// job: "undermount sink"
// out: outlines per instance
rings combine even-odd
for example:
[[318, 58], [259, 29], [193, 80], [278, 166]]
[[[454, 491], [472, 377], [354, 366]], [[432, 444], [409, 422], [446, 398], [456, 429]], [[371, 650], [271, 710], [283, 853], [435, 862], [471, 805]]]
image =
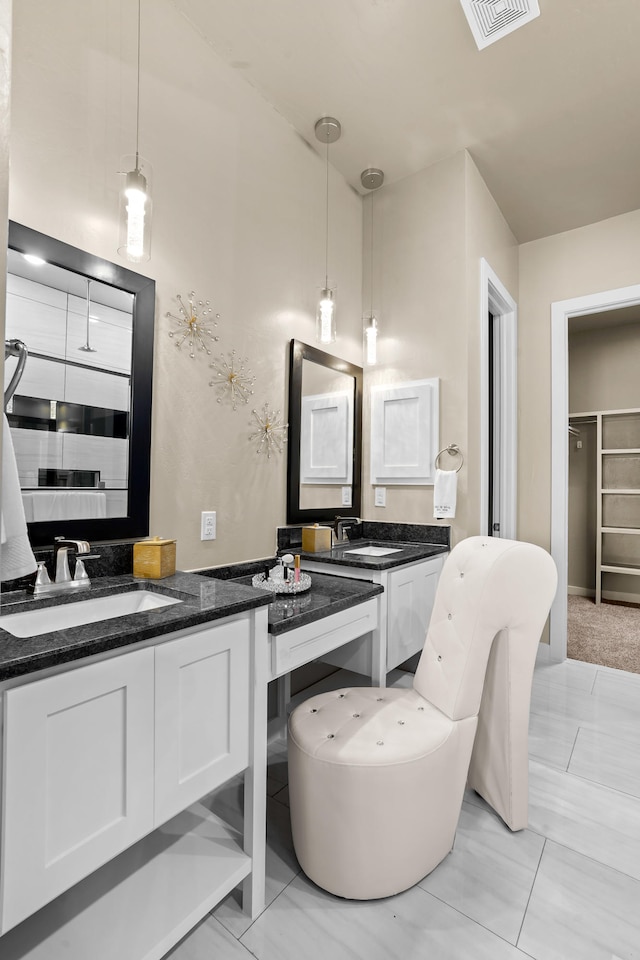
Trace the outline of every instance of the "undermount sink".
[[390, 548], [371, 545], [353, 549], [345, 550], [344, 554], [351, 554], [376, 557], [381, 557], [390, 554], [401, 552], [401, 548]]
[[143, 589], [136, 591], [130, 591], [108, 596], [30, 610], [18, 613], [0, 616], [0, 627], [15, 636], [21, 638], [27, 638], [54, 631], [133, 614], [150, 611], [157, 608], [183, 602], [180, 600]]

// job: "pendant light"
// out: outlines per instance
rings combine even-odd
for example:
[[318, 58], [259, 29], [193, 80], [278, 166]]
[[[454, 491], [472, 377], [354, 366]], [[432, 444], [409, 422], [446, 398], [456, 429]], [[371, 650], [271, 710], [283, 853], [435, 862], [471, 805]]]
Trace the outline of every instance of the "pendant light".
[[323, 117], [315, 123], [315, 134], [317, 139], [326, 144], [326, 210], [325, 233], [325, 275], [324, 284], [321, 288], [316, 317], [316, 338], [319, 343], [327, 344], [336, 340], [336, 316], [335, 287], [330, 287], [328, 277], [329, 221], [329, 144], [337, 141], [341, 135], [341, 125], [337, 119], [330, 117]]
[[90, 307], [91, 303], [90, 298], [90, 288], [91, 280], [87, 277], [86, 286], [86, 343], [78, 348], [81, 351], [89, 353], [92, 352], [97, 352], [97, 350], [90, 345]]
[[142, 262], [150, 259], [151, 225], [151, 166], [139, 154], [140, 81], [141, 0], [138, 0], [137, 51], [136, 131], [136, 143], [135, 156], [129, 155], [122, 158], [121, 169], [124, 179], [120, 197], [119, 236], [118, 253], [131, 262]]
[[378, 320], [373, 309], [373, 281], [374, 273], [373, 264], [374, 242], [374, 192], [384, 183], [384, 173], [378, 168], [368, 168], [361, 173], [361, 183], [364, 188], [371, 191], [370, 211], [370, 296], [369, 311], [363, 317], [364, 339], [364, 360], [366, 365], [375, 365], [377, 361]]

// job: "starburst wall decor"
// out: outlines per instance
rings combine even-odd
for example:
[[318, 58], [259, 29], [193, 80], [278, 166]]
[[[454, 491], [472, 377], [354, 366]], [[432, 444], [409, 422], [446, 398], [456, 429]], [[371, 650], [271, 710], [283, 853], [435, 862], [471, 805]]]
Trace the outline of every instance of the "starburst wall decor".
[[253, 387], [256, 379], [246, 366], [248, 359], [237, 358], [236, 351], [232, 350], [227, 359], [224, 354], [211, 362], [210, 367], [215, 371], [215, 375], [210, 381], [209, 385], [218, 389], [219, 395], [216, 402], [221, 403], [226, 399], [230, 401], [234, 412], [238, 403], [249, 403], [249, 398], [253, 393]]
[[178, 315], [167, 312], [165, 316], [178, 324], [178, 329], [169, 331], [169, 337], [175, 338], [175, 345], [179, 350], [186, 341], [190, 351], [190, 357], [195, 358], [196, 351], [203, 352], [210, 356], [209, 342], [218, 342], [219, 337], [212, 332], [211, 325], [215, 328], [220, 317], [218, 313], [213, 316], [213, 309], [208, 301], [196, 300], [194, 291], [190, 291], [186, 305], [179, 293], [176, 297], [180, 306]]
[[266, 455], [269, 460], [274, 453], [282, 454], [287, 437], [288, 424], [282, 422], [280, 411], [273, 411], [267, 401], [260, 412], [254, 409], [252, 413], [258, 428], [249, 438], [250, 442], [257, 441], [256, 453]]

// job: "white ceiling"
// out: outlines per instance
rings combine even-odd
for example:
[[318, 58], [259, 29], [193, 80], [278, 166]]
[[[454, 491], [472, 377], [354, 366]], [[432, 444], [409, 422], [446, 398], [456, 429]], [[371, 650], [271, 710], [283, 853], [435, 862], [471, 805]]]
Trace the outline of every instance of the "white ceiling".
[[465, 148], [469, 151], [518, 240], [524, 242], [640, 208], [640, 119], [637, 112], [640, 87], [640, 0], [540, 0], [541, 16], [481, 51], [477, 49], [459, 0], [172, 0], [225, 62], [241, 73], [309, 143], [322, 150], [314, 134], [315, 121], [324, 115], [334, 116], [342, 123], [342, 138], [330, 147], [330, 161], [361, 193], [360, 172], [369, 166], [381, 167], [388, 183], [411, 175]]

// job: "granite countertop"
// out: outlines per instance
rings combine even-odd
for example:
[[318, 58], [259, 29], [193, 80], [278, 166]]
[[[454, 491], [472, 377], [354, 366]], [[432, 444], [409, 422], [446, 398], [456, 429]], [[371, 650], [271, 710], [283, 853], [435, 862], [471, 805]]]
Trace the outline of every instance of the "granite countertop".
[[5, 615], [69, 603], [80, 604], [84, 601], [133, 590], [143, 589], [179, 599], [179, 603], [129, 615], [50, 632], [27, 638], [18, 638], [1, 628], [2, 619], [0, 615], [0, 681], [97, 654], [232, 615], [269, 603], [269, 595], [240, 583], [204, 578], [195, 574], [179, 572], [161, 580], [137, 579], [130, 575], [96, 578], [87, 592], [78, 596], [59, 595], [45, 599], [26, 598], [25, 592], [3, 594], [0, 614]]
[[[373, 570], [387, 570], [408, 563], [447, 553], [450, 548], [445, 544], [421, 543], [362, 539], [358, 539], [335, 545], [331, 550], [316, 552], [301, 552], [301, 558], [321, 563]], [[349, 552], [368, 546], [395, 551], [379, 557]]]
[[[295, 595], [275, 594], [251, 586], [252, 576], [276, 565], [272, 557], [259, 560], [199, 571], [199, 575], [224, 582], [248, 586], [253, 592], [269, 598], [268, 623], [269, 634], [276, 635], [319, 620], [325, 617], [375, 597], [385, 590], [382, 586], [369, 581], [338, 577], [320, 573], [311, 573], [312, 584], [309, 590]], [[304, 561], [300, 566], [304, 572]]]
[[[446, 553], [450, 550], [451, 530], [450, 525], [360, 520], [347, 530], [352, 539], [335, 545], [332, 549], [320, 552], [302, 552], [302, 526], [278, 527], [277, 535], [279, 556], [285, 553], [299, 554], [304, 558], [315, 562], [378, 571], [387, 570], [408, 563], [422, 560]], [[355, 554], [348, 552], [368, 545], [395, 551], [377, 557], [364, 554]]]

